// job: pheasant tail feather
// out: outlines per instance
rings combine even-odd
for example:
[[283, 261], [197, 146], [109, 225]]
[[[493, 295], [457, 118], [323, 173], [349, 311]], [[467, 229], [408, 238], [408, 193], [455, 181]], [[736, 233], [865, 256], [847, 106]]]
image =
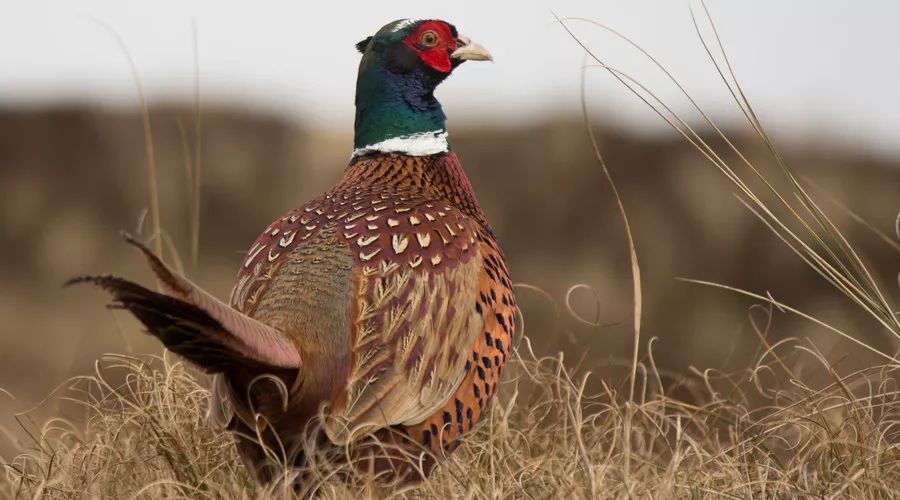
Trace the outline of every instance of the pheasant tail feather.
[[198, 286], [170, 269], [154, 254], [142, 244], [126, 235], [126, 241], [135, 246], [143, 253], [157, 277], [163, 294], [127, 280], [112, 276], [86, 276], [74, 278], [65, 284], [92, 283], [113, 295], [113, 307], [129, 310], [146, 328], [148, 333], [158, 338], [167, 348], [194, 363], [208, 373], [222, 373], [238, 367], [247, 368], [248, 363], [256, 363], [264, 367], [298, 368], [301, 363], [299, 351], [282, 333], [229, 307]]

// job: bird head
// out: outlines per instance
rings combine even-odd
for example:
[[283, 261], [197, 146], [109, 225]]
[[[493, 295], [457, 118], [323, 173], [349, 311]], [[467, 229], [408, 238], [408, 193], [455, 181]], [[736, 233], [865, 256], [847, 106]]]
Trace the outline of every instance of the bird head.
[[432, 154], [447, 149], [444, 112], [433, 94], [436, 87], [460, 65], [467, 60], [483, 61], [492, 59], [488, 51], [478, 44], [459, 34], [452, 24], [439, 20], [398, 20], [385, 25], [376, 34], [357, 43], [356, 48], [362, 54], [357, 81], [356, 108], [355, 156], [374, 151], [393, 151], [411, 154]]
[[492, 60], [490, 53], [485, 49], [465, 36], [459, 35], [455, 26], [447, 22], [439, 20], [397, 20], [384, 26], [376, 34], [356, 43], [357, 50], [364, 55], [361, 68], [372, 60], [380, 61], [393, 71], [404, 73], [419, 70], [441, 81], [465, 60]]

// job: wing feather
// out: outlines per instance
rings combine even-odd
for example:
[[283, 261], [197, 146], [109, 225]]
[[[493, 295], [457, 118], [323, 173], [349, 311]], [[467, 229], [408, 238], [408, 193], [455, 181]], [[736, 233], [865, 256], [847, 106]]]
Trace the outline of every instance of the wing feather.
[[355, 254], [365, 256], [367, 252], [378, 251], [376, 259], [357, 261], [357, 289], [352, 328], [352, 361], [348, 375], [345, 397], [337, 402], [331, 412], [332, 423], [326, 425], [330, 438], [339, 443], [353, 439], [352, 431], [364, 431], [398, 424], [409, 425], [423, 421], [439, 409], [454, 392], [465, 376], [464, 366], [469, 349], [481, 328], [481, 319], [474, 309], [483, 262], [474, 239], [476, 225], [452, 206], [413, 199], [385, 213], [383, 230], [370, 234], [360, 233], [351, 245], [366, 244]]

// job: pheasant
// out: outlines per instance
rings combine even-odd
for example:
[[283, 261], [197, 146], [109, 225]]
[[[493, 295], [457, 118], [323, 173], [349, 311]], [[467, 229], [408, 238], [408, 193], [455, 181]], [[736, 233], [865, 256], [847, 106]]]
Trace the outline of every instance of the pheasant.
[[[449, 149], [443, 110], [433, 90], [466, 60], [492, 60], [486, 49], [458, 34], [454, 25], [440, 20], [400, 21], [391, 22], [355, 46], [362, 55], [357, 81], [354, 150], [342, 179], [328, 191], [271, 223], [248, 249], [227, 305], [169, 268], [147, 248], [129, 237], [145, 256], [158, 279], [158, 292], [115, 276], [86, 276], [72, 281], [94, 283], [112, 294], [113, 306], [128, 310], [165, 346], [214, 376], [211, 413], [232, 431], [239, 454], [260, 482], [272, 481], [276, 474], [263, 448], [285, 451], [288, 465], [303, 465], [302, 444], [317, 425], [325, 445], [344, 446], [375, 439], [395, 445], [398, 451], [374, 462], [389, 475], [414, 470], [428, 475], [439, 460], [457, 448], [461, 438], [486, 414], [509, 355], [516, 303], [504, 257], [456, 154]], [[403, 469], [403, 459], [414, 465]]]

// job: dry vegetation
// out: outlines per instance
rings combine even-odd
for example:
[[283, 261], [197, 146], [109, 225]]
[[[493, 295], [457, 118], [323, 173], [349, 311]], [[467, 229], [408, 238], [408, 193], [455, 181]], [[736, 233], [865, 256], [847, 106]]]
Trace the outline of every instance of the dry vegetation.
[[[724, 148], [714, 149], [638, 82], [608, 66], [585, 46], [594, 61], [653, 108], [735, 186], [738, 198], [816, 273], [873, 321], [856, 329], [888, 332], [890, 351], [864, 343], [858, 335], [807, 316], [847, 344], [879, 359], [867, 369], [848, 371], [805, 338], [769, 342], [769, 333], [780, 314], [805, 314], [767, 296], [716, 285], [754, 298], [747, 321], [760, 342], [753, 364], [735, 374], [703, 369], [677, 375], [655, 367], [652, 340], [642, 340], [639, 249], [630, 244], [634, 285], [634, 351], [616, 382], [591, 380], [590, 374], [559, 358], [534, 356], [527, 336], [521, 337], [490, 418], [422, 485], [382, 485], [373, 475], [314, 450], [298, 493], [278, 484], [265, 491], [250, 481], [225, 434], [211, 430], [204, 419], [208, 394], [202, 382], [181, 362], [167, 358], [110, 355], [98, 361], [94, 375], [75, 379], [52, 396], [81, 406], [84, 418], [51, 420], [36, 427], [21, 417], [32, 438], [20, 455], [5, 463], [3, 493], [16, 497], [168, 497], [253, 498], [299, 494], [331, 498], [364, 497], [445, 498], [651, 497], [656, 498], [896, 498], [900, 489], [900, 394], [897, 353], [900, 328], [896, 311], [857, 253], [783, 162], [750, 107], [714, 34], [715, 44], [703, 43], [754, 131], [770, 150], [780, 175], [766, 177], [723, 135]], [[897, 248], [900, 236], [880, 235]], [[626, 207], [620, 202], [621, 215], [629, 235]], [[703, 122], [718, 132], [716, 125], [700, 111]], [[595, 141], [599, 163], [612, 180]]]
[[[638, 390], [632, 403], [615, 387], [606, 386], [599, 394], [585, 394], [587, 374], [576, 378], [559, 358], [535, 359], [522, 342], [491, 416], [427, 483], [406, 488], [377, 487], [372, 476], [318, 455], [308, 470], [302, 493], [316, 492], [324, 498], [346, 498], [365, 491], [365, 496], [413, 498], [630, 497], [677, 498], [894, 498], [899, 488], [900, 407], [896, 383], [899, 365], [884, 366], [842, 376], [813, 348], [791, 340], [762, 353], [756, 366], [738, 374], [695, 373], [678, 380], [665, 380], [654, 369], [649, 351], [639, 366]], [[288, 492], [277, 486], [264, 491], [250, 481], [226, 434], [211, 431], [204, 418], [208, 393], [182, 363], [160, 358], [135, 358], [111, 355], [99, 361], [95, 375], [77, 379], [62, 393], [87, 407], [87, 419], [82, 425], [62, 420], [49, 421], [34, 438], [33, 449], [7, 464], [5, 493], [19, 497], [82, 498], [170, 497], [249, 498], [281, 497]], [[830, 383], [812, 387], [805, 385], [786, 363], [786, 353], [811, 376], [822, 370], [833, 377]], [[690, 396], [691, 403], [666, 395], [679, 389]]]

